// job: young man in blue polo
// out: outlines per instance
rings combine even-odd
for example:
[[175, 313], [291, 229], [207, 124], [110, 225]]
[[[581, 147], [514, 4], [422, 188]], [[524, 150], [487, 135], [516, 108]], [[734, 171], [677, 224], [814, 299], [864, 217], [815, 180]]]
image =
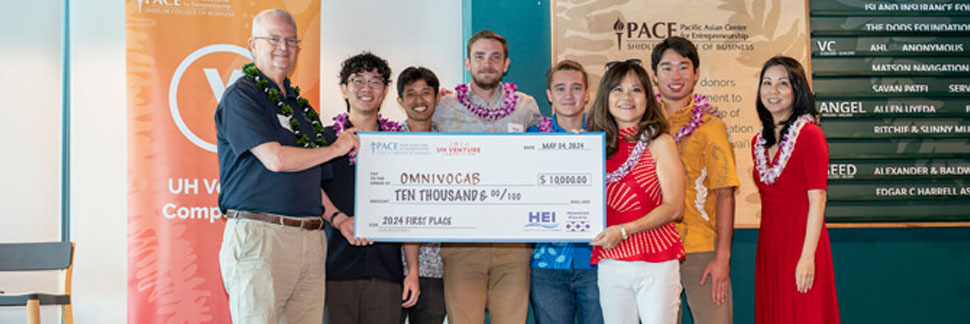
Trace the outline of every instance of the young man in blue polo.
[[[597, 284], [597, 271], [595, 265], [590, 265], [591, 247], [588, 243], [538, 243], [534, 248], [531, 266], [531, 303], [537, 324], [604, 323], [599, 301], [599, 292]], [[575, 61], [565, 60], [550, 68], [546, 73], [547, 83], [547, 98], [552, 103], [554, 113], [552, 118], [545, 118], [537, 125], [529, 128], [526, 132], [573, 132], [585, 129], [585, 107], [589, 98], [588, 77], [582, 66]]]

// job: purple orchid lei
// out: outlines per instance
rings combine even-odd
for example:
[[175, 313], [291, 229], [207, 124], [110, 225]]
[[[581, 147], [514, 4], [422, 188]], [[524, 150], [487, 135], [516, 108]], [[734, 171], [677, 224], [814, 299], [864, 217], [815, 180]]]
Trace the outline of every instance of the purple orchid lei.
[[[684, 139], [690, 136], [699, 126], [705, 122], [702, 119], [703, 114], [706, 113], [712, 114], [716, 113], [717, 109], [711, 107], [706, 97], [698, 94], [693, 94], [693, 107], [691, 111], [692, 116], [686, 125], [679, 129], [677, 133], [674, 136], [675, 143], [679, 143]], [[658, 99], [662, 96], [658, 93], [657, 95]]]
[[468, 109], [472, 113], [479, 117], [490, 121], [494, 121], [505, 117], [509, 115], [514, 111], [517, 100], [519, 96], [515, 94], [516, 86], [511, 83], [504, 83], [502, 87], [504, 91], [504, 96], [502, 106], [497, 109], [488, 109], [472, 102], [469, 93], [469, 88], [467, 84], [459, 84], [455, 89], [458, 102]]
[[[391, 121], [379, 114], [377, 115], [379, 126], [379, 130], [386, 132], [399, 132], [404, 131], [404, 126], [398, 122]], [[349, 114], [345, 112], [337, 115], [333, 117], [335, 132], [336, 130], [336, 136], [340, 135], [346, 127], [348, 122]], [[356, 156], [350, 156], [350, 164], [352, 165], [356, 163]]]
[[756, 144], [754, 148], [755, 162], [755, 166], [759, 173], [760, 177], [760, 181], [768, 185], [773, 184], [782, 173], [788, 162], [791, 156], [800, 131], [807, 123], [814, 121], [814, 117], [808, 113], [799, 117], [790, 127], [779, 143], [781, 151], [778, 159], [773, 166], [769, 166], [765, 148], [766, 141], [762, 136], [763, 129], [758, 132], [756, 136]]
[[547, 133], [552, 133], [553, 131], [552, 123], [552, 119], [547, 117], [542, 117], [537, 126], [540, 131], [540, 132]]
[[614, 183], [619, 181], [628, 174], [639, 161], [642, 155], [646, 149], [648, 144], [650, 135], [653, 133], [653, 129], [651, 127], [642, 133], [635, 147], [634, 147], [626, 161], [619, 167], [606, 175], [606, 183]]

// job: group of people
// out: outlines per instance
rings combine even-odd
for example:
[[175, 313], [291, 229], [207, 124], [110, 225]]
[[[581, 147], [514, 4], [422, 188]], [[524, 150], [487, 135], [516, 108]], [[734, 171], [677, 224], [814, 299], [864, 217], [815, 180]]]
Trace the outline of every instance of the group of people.
[[[227, 88], [215, 114], [221, 182], [219, 205], [227, 220], [219, 259], [233, 323], [320, 323], [325, 311], [328, 323], [442, 323], [483, 323], [487, 315], [491, 323], [526, 323], [530, 304], [537, 323], [678, 323], [682, 309], [681, 292], [697, 323], [732, 323], [733, 312], [730, 265], [736, 187], [740, 184], [726, 127], [705, 97], [694, 93], [700, 62], [695, 44], [681, 37], [669, 37], [655, 47], [650, 58], [651, 76], [639, 58], [608, 63], [590, 107], [588, 77], [582, 65], [566, 59], [546, 71], [547, 95], [554, 112], [551, 118], [541, 116], [536, 100], [502, 79], [510, 65], [508, 44], [502, 36], [484, 29], [468, 39], [465, 67], [472, 75], [471, 82], [443, 92], [435, 73], [423, 67], [408, 67], [396, 79], [397, 101], [408, 117], [400, 124], [378, 114], [391, 83], [391, 71], [385, 59], [366, 52], [343, 61], [338, 82], [348, 110], [327, 127], [287, 77], [295, 63], [300, 41], [291, 15], [275, 8], [254, 17], [249, 45], [255, 62], [244, 67], [245, 76]], [[606, 141], [606, 228], [589, 243], [376, 243], [354, 235], [355, 152], [359, 145], [356, 131], [469, 132], [604, 132]], [[829, 241], [823, 218], [828, 162], [827, 146], [804, 69], [795, 59], [774, 56], [762, 68], [756, 110], [763, 128], [753, 139], [754, 177], [761, 195], [762, 214], [757, 253], [755, 298], [757, 323], [838, 323], [838, 313]]]

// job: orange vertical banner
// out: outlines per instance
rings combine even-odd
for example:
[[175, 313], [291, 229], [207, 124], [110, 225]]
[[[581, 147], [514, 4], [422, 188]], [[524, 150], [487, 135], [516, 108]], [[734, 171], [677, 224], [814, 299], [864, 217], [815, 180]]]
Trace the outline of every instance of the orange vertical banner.
[[316, 0], [126, 0], [128, 187], [128, 323], [229, 323], [229, 317], [226, 294], [222, 283], [218, 259], [224, 224], [217, 205], [219, 184], [214, 111], [223, 92], [235, 79], [242, 76], [241, 65], [252, 61], [247, 45], [254, 15], [268, 8], [281, 8], [291, 13], [296, 20], [299, 38], [303, 40], [296, 69], [290, 78], [315, 108], [319, 102], [320, 38], [320, 2]]

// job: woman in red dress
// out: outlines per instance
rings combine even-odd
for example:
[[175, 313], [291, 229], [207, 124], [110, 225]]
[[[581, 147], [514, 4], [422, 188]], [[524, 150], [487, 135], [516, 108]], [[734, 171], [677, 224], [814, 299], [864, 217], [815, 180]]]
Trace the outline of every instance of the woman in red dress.
[[606, 182], [607, 228], [596, 236], [591, 244], [594, 248], [591, 263], [598, 264], [598, 285], [600, 292], [600, 303], [606, 323], [676, 323], [680, 302], [679, 259], [684, 256], [684, 249], [672, 222], [682, 217], [684, 202], [684, 173], [674, 140], [666, 131], [667, 124], [653, 94], [648, 74], [640, 65], [639, 59], [610, 64], [600, 83], [595, 100], [588, 115], [587, 130], [604, 132], [606, 136], [607, 170]]
[[826, 202], [828, 149], [824, 134], [817, 124], [818, 112], [802, 66], [793, 58], [777, 56], [768, 60], [762, 68], [757, 111], [763, 128], [752, 140], [752, 152], [755, 164], [753, 174], [761, 197], [762, 211], [756, 258], [755, 289], [756, 324], [790, 323], [840, 323], [829, 239], [823, 216]]

